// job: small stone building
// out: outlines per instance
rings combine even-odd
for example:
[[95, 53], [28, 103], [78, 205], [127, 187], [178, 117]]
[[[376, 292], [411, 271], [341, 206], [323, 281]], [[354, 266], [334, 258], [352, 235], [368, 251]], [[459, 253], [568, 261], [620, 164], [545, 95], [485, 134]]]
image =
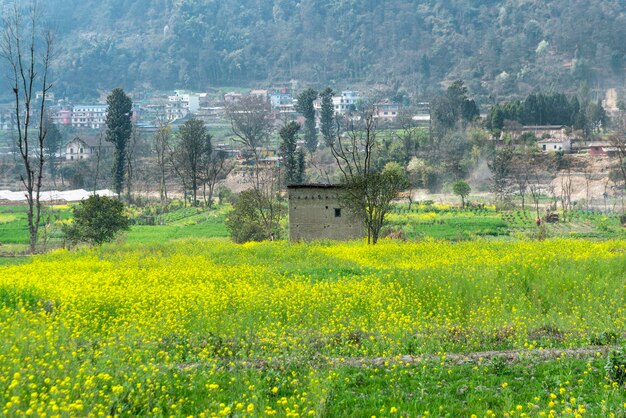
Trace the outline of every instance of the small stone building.
[[341, 186], [325, 184], [288, 185], [289, 215], [289, 238], [291, 242], [328, 239], [335, 240], [349, 240], [362, 238], [364, 234], [363, 222], [352, 212], [348, 210], [341, 202], [341, 195], [346, 192]]

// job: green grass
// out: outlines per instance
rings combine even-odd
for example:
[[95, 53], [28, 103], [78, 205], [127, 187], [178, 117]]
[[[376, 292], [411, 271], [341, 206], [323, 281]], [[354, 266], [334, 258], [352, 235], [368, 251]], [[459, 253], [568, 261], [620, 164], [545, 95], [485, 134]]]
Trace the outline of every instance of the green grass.
[[[584, 411], [589, 416], [624, 416], [625, 383], [610, 380], [619, 374], [605, 368], [613, 348], [626, 343], [625, 305], [626, 240], [487, 240], [398, 242], [385, 240], [371, 247], [362, 242], [290, 244], [284, 241], [235, 245], [227, 239], [163, 240], [159, 242], [112, 244], [70, 252], [63, 250], [34, 258], [30, 264], [0, 267], [0, 377], [1, 416], [20, 416], [32, 407], [32, 415], [88, 416], [92, 415], [147, 416], [280, 416], [349, 417], [437, 416], [446, 417], [546, 415], [573, 416]], [[626, 364], [626, 356], [618, 355], [612, 365]]]
[[0, 206], [0, 244], [10, 244], [27, 243], [29, 238], [27, 223], [27, 207], [25, 206]]
[[172, 240], [186, 238], [228, 237], [229, 233], [223, 223], [203, 223], [192, 225], [175, 225], [153, 226], [144, 226], [140, 225], [134, 226], [126, 233], [128, 243], [139, 243], [166, 242]]
[[[497, 212], [491, 207], [475, 207], [466, 209], [445, 205], [415, 204], [409, 212], [407, 205], [396, 205], [387, 218], [387, 222], [383, 231], [401, 231], [403, 237], [411, 240], [428, 238], [443, 239], [455, 241], [470, 240], [478, 237], [491, 238], [504, 238], [535, 237], [538, 232], [532, 211], [524, 213], [520, 210]], [[192, 207], [173, 209], [162, 215], [158, 215], [155, 206], [131, 210], [137, 222], [125, 235], [130, 243], [164, 242], [184, 238], [223, 238], [229, 236], [229, 232], [225, 226], [224, 219], [230, 207], [225, 206], [210, 210]], [[574, 211], [569, 214], [568, 221], [545, 226], [545, 235], [551, 237], [574, 237], [596, 239], [604, 239], [626, 237], [626, 228], [620, 226], [618, 214], [603, 214], [599, 212]], [[0, 254], [9, 252], [8, 244], [28, 244], [28, 235], [25, 206], [0, 206], [0, 242], [5, 248], [0, 247]], [[48, 239], [51, 247], [62, 245], [63, 241], [60, 221], [70, 218], [72, 214], [67, 206], [59, 209], [46, 209], [44, 216], [49, 213], [53, 222], [48, 229]], [[164, 222], [164, 225], [140, 225], [147, 219], [152, 219], [154, 223]]]
[[0, 266], [17, 265], [25, 264], [31, 262], [32, 258], [29, 256], [0, 256]]

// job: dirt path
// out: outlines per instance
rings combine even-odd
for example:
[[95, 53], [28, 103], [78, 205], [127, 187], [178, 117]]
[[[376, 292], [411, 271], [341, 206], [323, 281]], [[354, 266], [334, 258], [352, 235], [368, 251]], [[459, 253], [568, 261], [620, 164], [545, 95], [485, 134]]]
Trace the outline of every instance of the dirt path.
[[[567, 349], [547, 349], [487, 351], [466, 353], [454, 353], [428, 354], [419, 356], [405, 355], [390, 357], [359, 357], [329, 358], [321, 356], [310, 358], [299, 358], [295, 357], [281, 358], [275, 358], [271, 360], [257, 359], [231, 361], [224, 359], [227, 368], [237, 367], [265, 369], [274, 369], [296, 364], [306, 364], [337, 367], [345, 366], [358, 367], [384, 367], [394, 364], [415, 365], [435, 361], [444, 361], [448, 364], [457, 365], [476, 363], [489, 363], [499, 358], [506, 363], [512, 363], [523, 360], [532, 359], [545, 362], [555, 360], [559, 358], [575, 358], [579, 359], [600, 356], [605, 356], [611, 351], [620, 348], [619, 346], [592, 346], [583, 348]], [[199, 362], [191, 362], [177, 365], [178, 370], [195, 369], [204, 365]]]
[[490, 362], [497, 358], [501, 359], [508, 363], [530, 358], [543, 361], [548, 361], [563, 357], [570, 358], [583, 358], [601, 355], [605, 355], [612, 350], [618, 349], [618, 346], [593, 346], [593, 347], [570, 349], [551, 349], [513, 350], [489, 351], [466, 353], [452, 353], [437, 355], [432, 354], [420, 356], [405, 355], [401, 356], [386, 358], [381, 357], [369, 358], [355, 358], [335, 359], [331, 360], [333, 364], [344, 364], [357, 366], [364, 365], [382, 366], [395, 363], [416, 364], [431, 361], [440, 361], [445, 357], [446, 363], [457, 365], [469, 363]]

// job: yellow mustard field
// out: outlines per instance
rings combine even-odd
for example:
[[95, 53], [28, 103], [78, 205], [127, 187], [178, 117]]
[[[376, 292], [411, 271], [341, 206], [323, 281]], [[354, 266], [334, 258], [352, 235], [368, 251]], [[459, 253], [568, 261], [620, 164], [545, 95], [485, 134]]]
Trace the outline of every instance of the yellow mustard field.
[[[615, 344], [626, 331], [626, 241], [547, 240], [549, 241], [383, 242], [375, 246], [353, 243], [292, 244], [280, 242], [237, 245], [221, 240], [190, 240], [160, 245], [108, 246], [75, 252], [60, 251], [34, 259], [32, 263], [0, 269], [0, 413], [5, 416], [217, 416], [335, 416], [357, 416], [418, 415], [482, 416], [514, 414], [583, 414], [592, 408], [579, 400], [561, 380], [546, 392], [505, 396], [513, 380], [494, 373], [494, 393], [460, 405], [407, 395], [415, 380], [407, 380], [395, 395], [365, 398], [348, 395], [350, 388], [338, 389], [366, 369], [361, 389], [386, 387], [405, 378], [440, 381], [440, 372], [463, 379], [462, 365], [444, 365], [446, 356], [492, 350], [515, 350], [529, 353], [552, 348], [569, 349]], [[598, 400], [615, 388], [595, 366], [595, 413], [603, 413]], [[393, 363], [406, 355], [437, 359], [426, 368]], [[558, 405], [549, 397], [565, 387], [569, 400]], [[603, 400], [614, 406], [621, 403], [620, 396]]]

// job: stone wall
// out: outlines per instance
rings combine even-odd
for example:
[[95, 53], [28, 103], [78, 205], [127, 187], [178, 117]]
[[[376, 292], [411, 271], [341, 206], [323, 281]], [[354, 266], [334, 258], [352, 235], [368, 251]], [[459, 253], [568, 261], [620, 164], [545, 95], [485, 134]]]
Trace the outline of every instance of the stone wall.
[[344, 190], [340, 186], [328, 185], [296, 185], [288, 187], [289, 207], [289, 238], [291, 242], [328, 239], [335, 240], [349, 240], [362, 238], [364, 234], [363, 224], [360, 219], [342, 205], [340, 197]]

